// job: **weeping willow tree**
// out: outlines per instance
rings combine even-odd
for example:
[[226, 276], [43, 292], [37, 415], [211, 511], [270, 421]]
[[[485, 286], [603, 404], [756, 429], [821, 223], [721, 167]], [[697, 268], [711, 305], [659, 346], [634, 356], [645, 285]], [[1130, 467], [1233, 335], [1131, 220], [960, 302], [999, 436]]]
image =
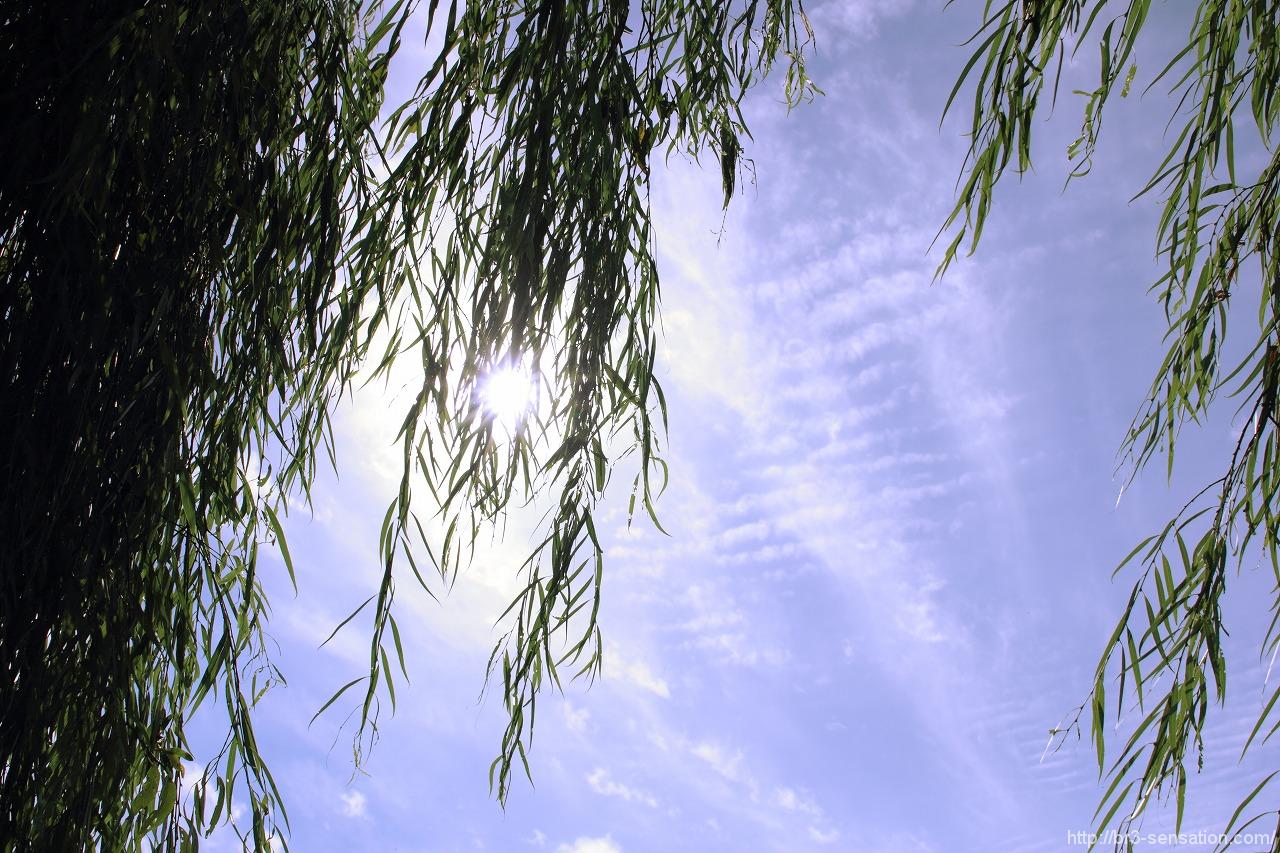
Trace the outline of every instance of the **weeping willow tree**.
[[[1127, 606], [1103, 649], [1090, 697], [1061, 735], [1078, 728], [1087, 713], [1100, 771], [1109, 782], [1097, 812], [1098, 830], [1117, 828], [1123, 843], [1153, 802], [1172, 800], [1180, 832], [1188, 777], [1203, 761], [1205, 727], [1214, 706], [1224, 701], [1227, 681], [1223, 604], [1232, 567], [1268, 563], [1278, 585], [1268, 607], [1273, 617], [1259, 651], [1273, 661], [1280, 646], [1280, 250], [1276, 240], [1280, 211], [1280, 154], [1275, 147], [1280, 106], [1280, 5], [1273, 0], [1203, 0], [1180, 11], [1145, 0], [987, 0], [971, 58], [951, 96], [948, 109], [968, 80], [975, 79], [969, 153], [956, 204], [944, 229], [954, 231], [938, 272], [943, 272], [963, 248], [976, 249], [1000, 178], [1030, 169], [1033, 120], [1047, 88], [1056, 96], [1064, 59], [1096, 44], [1101, 68], [1096, 87], [1085, 91], [1082, 130], [1067, 152], [1073, 179], [1089, 172], [1101, 131], [1104, 110], [1138, 81], [1138, 39], [1151, 18], [1179, 13], [1191, 22], [1185, 46], [1157, 62], [1145, 88], [1169, 91], [1174, 106], [1165, 139], [1167, 151], [1137, 194], [1161, 205], [1155, 243], [1165, 271], [1152, 286], [1168, 321], [1167, 352], [1123, 444], [1122, 457], [1133, 473], [1162, 455], [1171, 474], [1180, 428], [1203, 421], [1225, 396], [1234, 405], [1240, 429], [1220, 478], [1204, 486], [1162, 530], [1140, 544], [1120, 565], [1137, 573]], [[1261, 779], [1224, 823], [1224, 849], [1234, 834], [1262, 820], [1275, 827], [1272, 850], [1280, 850], [1280, 811], [1252, 805], [1276, 773]], [[1129, 701], [1140, 709], [1140, 721], [1114, 756], [1106, 755], [1109, 708], [1119, 715]], [[1248, 752], [1280, 730], [1279, 687], [1270, 693], [1243, 748]], [[1223, 356], [1229, 317], [1239, 329], [1256, 324], [1240, 358]]]
[[[191, 849], [226, 823], [255, 850], [287, 840], [287, 816], [253, 731], [253, 706], [281, 676], [268, 659], [260, 553], [274, 548], [294, 575], [280, 520], [291, 502], [306, 501], [318, 463], [333, 457], [328, 414], [362, 370], [385, 371], [408, 357], [420, 364], [421, 386], [402, 420], [403, 478], [381, 531], [382, 582], [352, 619], [371, 630], [369, 673], [337, 692], [359, 701], [357, 753], [376, 739], [378, 712], [405, 666], [393, 606], [398, 581], [433, 587], [464, 569], [476, 533], [535, 492], [556, 497], [521, 572], [526, 584], [510, 608], [490, 668], [510, 715], [490, 780], [502, 800], [525, 756], [540, 688], [599, 668], [602, 557], [591, 512], [620, 460], [632, 479], [632, 511], [650, 513], [665, 474], [659, 455], [665, 412], [653, 371], [658, 298], [647, 190], [654, 156], [715, 157], [730, 199], [747, 130], [739, 105], [747, 89], [782, 59], [789, 104], [812, 92], [800, 53], [810, 34], [798, 0], [576, 0], [362, 3], [345, 0], [158, 2], [8, 3], [0, 17], [0, 72], [6, 128], [0, 135], [0, 788], [0, 850]], [[505, 437], [477, 399], [484, 375], [501, 364], [530, 372], [552, 402]], [[441, 46], [405, 104], [382, 104], [389, 64], [407, 33], [426, 23], [428, 43]], [[219, 755], [195, 770], [184, 726], [198, 709], [225, 716], [226, 738]]]

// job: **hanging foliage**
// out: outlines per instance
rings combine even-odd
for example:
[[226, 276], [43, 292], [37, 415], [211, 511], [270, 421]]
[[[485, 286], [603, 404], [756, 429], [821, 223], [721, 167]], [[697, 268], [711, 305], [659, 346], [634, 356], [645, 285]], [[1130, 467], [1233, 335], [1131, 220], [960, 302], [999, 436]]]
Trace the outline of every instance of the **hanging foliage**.
[[[1280, 110], [1280, 7], [1272, 0], [1201, 0], [1183, 11], [1190, 25], [1185, 47], [1159, 61], [1145, 90], [1167, 88], [1174, 98], [1166, 152], [1137, 196], [1158, 198], [1161, 209], [1155, 245], [1166, 270], [1152, 287], [1168, 320], [1167, 353], [1123, 445], [1123, 457], [1134, 473], [1161, 454], [1171, 475], [1178, 433], [1188, 422], [1201, 423], [1224, 393], [1246, 417], [1220, 479], [1207, 484], [1160, 532], [1140, 544], [1120, 565], [1141, 567], [1127, 605], [1104, 649], [1089, 699], [1059, 735], [1075, 730], [1087, 707], [1099, 768], [1109, 783], [1097, 813], [1099, 834], [1114, 823], [1123, 844], [1133, 846], [1126, 834], [1157, 799], [1172, 799], [1180, 832], [1189, 772], [1198, 772], [1211, 706], [1224, 701], [1227, 676], [1222, 608], [1231, 566], [1263, 560], [1271, 565], [1280, 591], [1280, 367], [1280, 254], [1275, 240], [1280, 219], [1280, 156], [1275, 139]], [[1095, 43], [1099, 51], [1099, 83], [1085, 92], [1081, 133], [1067, 150], [1073, 180], [1090, 171], [1106, 108], [1129, 93], [1137, 77], [1140, 35], [1152, 17], [1173, 15], [1175, 3], [1152, 8], [1151, 0], [1014, 0], [986, 4], [971, 58], [951, 94], [950, 107], [967, 80], [976, 75], [970, 147], [956, 205], [943, 230], [954, 232], [938, 272], [944, 272], [966, 242], [975, 249], [991, 207], [994, 186], [1010, 169], [1021, 174], [1030, 168], [1033, 122], [1047, 85], [1055, 96], [1064, 59]], [[1115, 758], [1106, 756], [1108, 709], [1121, 715], [1127, 698], [1136, 704], [1142, 719]], [[1247, 824], [1280, 817], [1275, 810], [1252, 814], [1247, 809], [1274, 775], [1263, 778], [1225, 823], [1223, 848]], [[1237, 326], [1257, 324], [1239, 362], [1221, 364], [1229, 315]], [[1262, 742], [1280, 729], [1275, 689], [1257, 719], [1244, 750]], [[1266, 602], [1275, 615], [1260, 651], [1273, 660], [1280, 645], [1280, 596]], [[1239, 152], [1251, 152], [1260, 163], [1254, 170], [1236, 167]], [[1279, 819], [1273, 849], [1280, 850]]]
[[[558, 495], [529, 558], [490, 667], [510, 715], [492, 775], [496, 796], [506, 799], [517, 760], [524, 769], [537, 692], [564, 672], [594, 674], [600, 664], [599, 604], [604, 565], [591, 513], [620, 457], [631, 457], [632, 509], [650, 515], [666, 471], [658, 455], [665, 413], [653, 371], [659, 301], [647, 192], [654, 155], [716, 156], [730, 199], [746, 135], [740, 99], [779, 57], [786, 60], [785, 97], [793, 105], [813, 93], [799, 54], [810, 32], [796, 0], [726, 4], [688, 0], [476, 0], [472, 3], [242, 2], [101, 2], [9, 3], [0, 23], [0, 78], [8, 127], [0, 136], [0, 722], [0, 850], [197, 849], [201, 838], [228, 821], [254, 850], [287, 841], [287, 817], [253, 732], [252, 707], [281, 676], [267, 659], [259, 551], [274, 546], [294, 574], [281, 523], [289, 501], [306, 500], [319, 457], [332, 454], [328, 414], [361, 369], [383, 371], [408, 353], [421, 361], [421, 388], [403, 419], [404, 474], [382, 532], [383, 581], [371, 598], [370, 672], [345, 687], [363, 690], [357, 754], [376, 737], [378, 708], [404, 664], [393, 607], [396, 582], [408, 577], [428, 588], [462, 570], [477, 532], [534, 493]], [[485, 373], [505, 365], [529, 371], [552, 402], [505, 438], [478, 398]], [[383, 87], [401, 40], [425, 21], [428, 41], [442, 46], [409, 101], [384, 110]], [[224, 748], [183, 788], [186, 719], [215, 702], [226, 711]], [[232, 798], [249, 808], [233, 821]]]

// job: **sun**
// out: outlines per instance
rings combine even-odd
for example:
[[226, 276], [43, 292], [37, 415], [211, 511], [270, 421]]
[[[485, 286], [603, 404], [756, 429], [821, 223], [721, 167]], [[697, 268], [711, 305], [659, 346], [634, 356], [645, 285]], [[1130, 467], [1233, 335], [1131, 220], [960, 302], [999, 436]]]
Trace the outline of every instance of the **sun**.
[[479, 387], [478, 399], [485, 415], [511, 432], [515, 431], [532, 410], [536, 399], [536, 384], [529, 370], [507, 364], [492, 369], [482, 380]]

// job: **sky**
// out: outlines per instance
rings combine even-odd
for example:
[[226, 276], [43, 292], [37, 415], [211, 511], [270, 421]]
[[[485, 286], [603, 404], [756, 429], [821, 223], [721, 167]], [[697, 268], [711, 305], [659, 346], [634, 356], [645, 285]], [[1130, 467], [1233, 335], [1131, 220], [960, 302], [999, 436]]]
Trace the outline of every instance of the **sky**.
[[[257, 733], [289, 805], [294, 849], [583, 853], [666, 851], [1080, 851], [1102, 790], [1088, 736], [1045, 754], [1048, 732], [1086, 698], [1099, 652], [1122, 609], [1132, 574], [1111, 581], [1112, 568], [1224, 462], [1236, 426], [1224, 417], [1186, 434], [1171, 483], [1155, 468], [1121, 495], [1115, 454], [1161, 358], [1162, 314], [1146, 288], [1159, 274], [1154, 252], [1155, 200], [1130, 202], [1159, 156], [1170, 103], [1158, 92], [1117, 103], [1108, 116], [1094, 174], [1063, 191], [1067, 144], [1079, 128], [1080, 102], [1064, 95], [1052, 120], [1037, 126], [1036, 173], [1002, 186], [980, 250], [934, 283], [933, 237], [948, 213], [964, 152], [962, 113], [939, 126], [944, 101], [965, 60], [979, 5], [903, 0], [808, 2], [819, 40], [810, 71], [826, 95], [788, 114], [778, 78], [769, 78], [745, 103], [756, 177], [722, 214], [718, 170], [674, 159], [653, 177], [664, 333], [658, 369], [670, 405], [670, 487], [657, 506], [668, 536], [641, 522], [627, 527], [622, 493], [603, 507], [605, 676], [541, 698], [530, 759], [534, 785], [519, 781], [504, 811], [490, 795], [487, 773], [505, 723], [500, 695], [484, 694], [484, 667], [530, 531], [515, 521], [439, 603], [401, 588], [398, 614], [411, 678], [366, 764], [354, 769], [341, 706], [307, 725], [333, 691], [367, 667], [367, 646], [358, 629], [316, 648], [346, 614], [376, 589], [378, 528], [398, 478], [394, 435], [403, 416], [393, 393], [362, 390], [334, 415], [340, 468], [317, 483], [313, 516], [296, 510], [286, 524], [300, 584], [296, 597], [278, 564], [271, 576], [273, 656], [289, 680], [261, 703]], [[1261, 703], [1266, 663], [1257, 656], [1270, 594], [1260, 572], [1230, 578], [1231, 695], [1212, 715], [1203, 771], [1192, 778], [1183, 832], [1218, 832], [1235, 804], [1280, 757], [1271, 745], [1236, 760]], [[1179, 32], [1168, 4], [1157, 4], [1140, 83]], [[1156, 807], [1141, 832], [1171, 832], [1173, 810]]]

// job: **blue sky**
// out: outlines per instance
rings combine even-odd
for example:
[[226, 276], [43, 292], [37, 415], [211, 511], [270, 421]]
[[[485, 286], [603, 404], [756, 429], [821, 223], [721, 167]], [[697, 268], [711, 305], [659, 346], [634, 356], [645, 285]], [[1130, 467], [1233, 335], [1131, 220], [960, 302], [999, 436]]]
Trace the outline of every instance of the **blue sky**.
[[[264, 700], [258, 731], [290, 805], [295, 850], [514, 851], [1046, 851], [1072, 849], [1067, 832], [1088, 830], [1100, 791], [1088, 739], [1043, 757], [1048, 731], [1085, 698], [1097, 656], [1129, 589], [1110, 570], [1225, 459], [1234, 426], [1225, 418], [1186, 435], [1172, 486], [1154, 469], [1118, 499], [1115, 451], [1163, 353], [1161, 315], [1145, 288], [1158, 274], [1153, 254], [1154, 201], [1129, 202], [1158, 156], [1169, 103], [1157, 94], [1114, 106], [1093, 175], [1062, 193], [1066, 145], [1078, 127], [1078, 104], [1068, 96], [1040, 132], [1036, 174], [1002, 188], [981, 251], [934, 284], [930, 242], [947, 213], [964, 150], [963, 119], [937, 124], [978, 11], [909, 0], [809, 3], [820, 42], [811, 72], [827, 96], [787, 115], [776, 79], [767, 81], [747, 103], [757, 181], [739, 194], [722, 223], [718, 170], [676, 161], [654, 179], [665, 331], [660, 372], [670, 403], [672, 484], [658, 506], [668, 537], [643, 524], [626, 528], [623, 493], [605, 507], [604, 681], [542, 698], [530, 760], [536, 785], [518, 784], [504, 813], [489, 795], [487, 774], [505, 723], [499, 695], [479, 701], [494, 622], [511, 598], [530, 527], [516, 518], [440, 604], [401, 586], [399, 617], [412, 679], [363, 772], [354, 772], [340, 712], [306, 724], [332, 691], [364, 668], [368, 650], [358, 629], [316, 648], [343, 616], [376, 588], [378, 527], [398, 474], [394, 436], [403, 414], [394, 391], [364, 390], [335, 415], [340, 469], [316, 488], [314, 518], [295, 512], [288, 526], [301, 593], [275, 572], [272, 631], [289, 684]], [[1214, 721], [1203, 773], [1193, 779], [1185, 831], [1218, 831], [1237, 800], [1280, 755], [1267, 746], [1242, 766], [1235, 759], [1259, 706], [1265, 664], [1256, 655], [1270, 597], [1264, 578], [1249, 572], [1232, 580], [1232, 699]], [[1148, 42], [1147, 79], [1178, 29], [1174, 24]], [[1169, 832], [1172, 817], [1158, 810], [1141, 829]]]

